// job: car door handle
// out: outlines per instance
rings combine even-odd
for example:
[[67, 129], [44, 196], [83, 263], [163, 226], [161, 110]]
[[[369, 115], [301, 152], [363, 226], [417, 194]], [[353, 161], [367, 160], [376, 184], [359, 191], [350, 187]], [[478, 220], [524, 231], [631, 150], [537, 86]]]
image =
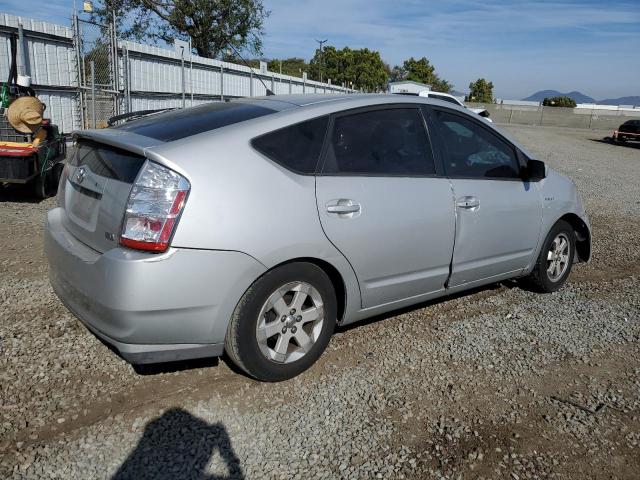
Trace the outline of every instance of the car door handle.
[[333, 203], [327, 205], [326, 209], [328, 213], [343, 214], [347, 214], [356, 213], [360, 211], [360, 205], [352, 202], [348, 200], [340, 200], [340, 201]]
[[457, 207], [467, 209], [471, 209], [479, 207], [480, 204], [477, 198], [470, 196], [466, 196], [459, 198], [456, 203]]

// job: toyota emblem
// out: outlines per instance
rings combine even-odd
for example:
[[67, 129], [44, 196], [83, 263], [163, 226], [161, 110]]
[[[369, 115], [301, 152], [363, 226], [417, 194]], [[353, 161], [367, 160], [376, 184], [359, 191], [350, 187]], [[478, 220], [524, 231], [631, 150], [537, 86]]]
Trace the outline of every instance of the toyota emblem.
[[84, 181], [86, 175], [85, 168], [83, 167], [79, 167], [76, 172], [75, 177], [76, 182], [80, 184], [81, 183]]

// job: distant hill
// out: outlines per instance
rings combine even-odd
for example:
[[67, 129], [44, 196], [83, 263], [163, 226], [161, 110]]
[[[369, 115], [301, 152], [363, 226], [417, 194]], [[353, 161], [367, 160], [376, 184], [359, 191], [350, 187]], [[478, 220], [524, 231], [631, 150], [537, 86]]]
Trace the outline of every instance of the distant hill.
[[608, 99], [597, 101], [598, 104], [605, 105], [629, 105], [640, 106], [640, 96], [626, 96], [622, 97], [613, 99]]
[[526, 98], [521, 100], [527, 101], [531, 101], [542, 102], [544, 98], [561, 96], [566, 96], [573, 99], [577, 103], [597, 103], [594, 99], [577, 91], [573, 91], [569, 93], [562, 93], [558, 91], [554, 90], [543, 90], [537, 92]]
[[571, 98], [578, 103], [594, 103], [604, 105], [631, 105], [640, 106], [640, 96], [627, 96], [618, 98], [602, 100], [598, 101], [577, 91], [573, 91], [569, 93], [564, 93], [554, 90], [543, 90], [537, 92], [526, 98], [521, 100], [529, 101], [542, 102], [544, 98], [562, 96], [566, 96]]

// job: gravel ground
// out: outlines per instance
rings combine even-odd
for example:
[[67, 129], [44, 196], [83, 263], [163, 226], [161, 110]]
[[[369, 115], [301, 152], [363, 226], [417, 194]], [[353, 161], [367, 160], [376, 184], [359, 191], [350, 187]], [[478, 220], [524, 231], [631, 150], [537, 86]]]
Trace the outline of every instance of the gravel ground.
[[640, 235], [640, 149], [597, 142], [605, 132], [528, 127], [509, 127], [509, 131], [541, 159], [573, 177], [582, 194], [595, 231], [593, 263], [575, 266], [569, 285], [552, 295], [537, 295], [508, 282], [376, 319], [337, 332], [324, 356], [312, 369], [293, 381], [263, 385], [233, 371], [223, 360], [182, 363], [138, 373], [87, 332], [61, 305], [48, 286], [41, 236], [42, 216], [55, 202], [30, 203], [12, 188], [0, 193], [0, 478], [426, 478], [638, 478], [640, 467]]

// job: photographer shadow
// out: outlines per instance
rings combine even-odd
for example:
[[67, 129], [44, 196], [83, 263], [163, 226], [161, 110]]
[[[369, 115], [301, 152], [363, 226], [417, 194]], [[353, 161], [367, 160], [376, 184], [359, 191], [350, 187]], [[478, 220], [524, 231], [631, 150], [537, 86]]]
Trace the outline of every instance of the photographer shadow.
[[[227, 430], [222, 423], [210, 424], [181, 409], [171, 409], [158, 418], [153, 420], [146, 425], [144, 433], [138, 444], [114, 475], [111, 480], [156, 479], [241, 480], [244, 476], [239, 460], [233, 449]], [[224, 475], [208, 474], [206, 470], [216, 453], [221, 457], [214, 465], [224, 464], [228, 473]]]

